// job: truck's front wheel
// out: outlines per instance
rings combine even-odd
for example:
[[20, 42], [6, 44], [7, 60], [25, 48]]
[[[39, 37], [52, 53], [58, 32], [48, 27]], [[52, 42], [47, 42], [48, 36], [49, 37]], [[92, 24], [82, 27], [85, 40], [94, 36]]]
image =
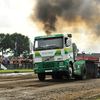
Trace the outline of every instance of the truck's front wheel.
[[45, 74], [43, 73], [38, 73], [38, 77], [40, 81], [44, 81], [45, 79]]
[[70, 63], [69, 66], [69, 71], [67, 72], [67, 76], [65, 77], [69, 78], [72, 78], [72, 67]]

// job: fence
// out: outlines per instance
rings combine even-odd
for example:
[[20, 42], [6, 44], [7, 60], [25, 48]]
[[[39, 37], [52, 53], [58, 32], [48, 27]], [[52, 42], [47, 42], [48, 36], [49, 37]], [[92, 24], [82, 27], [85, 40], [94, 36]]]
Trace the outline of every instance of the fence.
[[26, 64], [20, 64], [20, 66], [17, 62], [17, 64], [2, 64], [8, 69], [33, 69], [33, 64], [28, 63]]

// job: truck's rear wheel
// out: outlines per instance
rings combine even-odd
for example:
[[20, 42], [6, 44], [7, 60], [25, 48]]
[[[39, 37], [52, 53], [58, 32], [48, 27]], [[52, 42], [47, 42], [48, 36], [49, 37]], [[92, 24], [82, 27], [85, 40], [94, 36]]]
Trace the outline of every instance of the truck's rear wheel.
[[43, 73], [38, 73], [38, 77], [40, 81], [44, 81], [45, 79], [45, 74]]
[[72, 69], [72, 67], [70, 63], [69, 65], [69, 71], [67, 72], [67, 76], [65, 77], [70, 78], [72, 78], [72, 72], [73, 74]]
[[82, 67], [80, 79], [85, 80], [87, 77], [87, 69], [85, 65], [84, 63]]
[[100, 69], [98, 67], [97, 70], [97, 77], [100, 78]]

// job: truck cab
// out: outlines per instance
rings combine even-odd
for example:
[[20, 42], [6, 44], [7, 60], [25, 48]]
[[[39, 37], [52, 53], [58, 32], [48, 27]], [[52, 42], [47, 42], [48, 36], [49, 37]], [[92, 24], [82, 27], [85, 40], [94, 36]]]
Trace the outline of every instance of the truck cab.
[[[45, 79], [45, 75], [49, 75], [48, 74], [52, 75], [52, 78], [60, 77], [64, 74], [68, 77], [72, 77], [73, 63], [74, 62], [73, 55], [72, 40], [71, 42], [72, 35], [70, 34], [64, 34], [66, 35], [61, 34], [57, 34], [55, 35], [50, 35], [35, 37], [34, 42], [34, 72], [39, 75], [38, 76], [41, 81], [41, 79], [43, 80]], [[44, 78], [41, 78], [42, 77]]]

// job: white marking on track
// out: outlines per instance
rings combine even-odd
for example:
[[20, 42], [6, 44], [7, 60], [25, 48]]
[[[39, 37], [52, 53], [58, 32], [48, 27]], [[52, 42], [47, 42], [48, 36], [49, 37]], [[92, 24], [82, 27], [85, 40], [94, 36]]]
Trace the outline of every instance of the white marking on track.
[[1, 78], [3, 76], [19, 76], [22, 75], [20, 76], [25, 75], [34, 75], [34, 73], [12, 73], [8, 74], [0, 74]]

